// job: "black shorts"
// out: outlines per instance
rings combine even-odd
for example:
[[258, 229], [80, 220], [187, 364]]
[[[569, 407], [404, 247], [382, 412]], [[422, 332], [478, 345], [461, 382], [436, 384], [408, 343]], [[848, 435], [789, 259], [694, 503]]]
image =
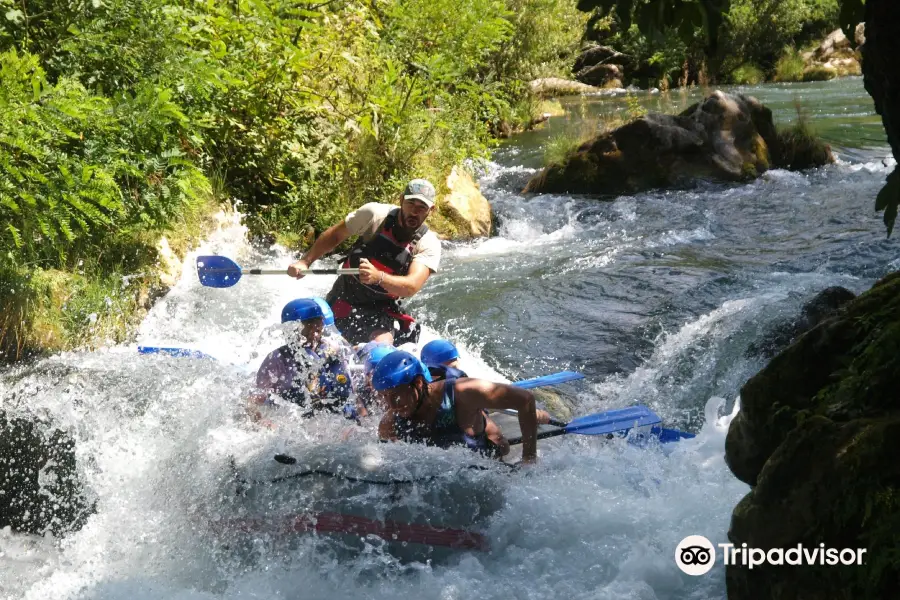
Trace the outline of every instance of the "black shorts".
[[382, 330], [393, 333], [395, 319], [386, 312], [383, 308], [371, 309], [354, 307], [348, 318], [335, 318], [335, 325], [342, 335], [350, 344], [355, 345], [370, 341], [373, 330]]

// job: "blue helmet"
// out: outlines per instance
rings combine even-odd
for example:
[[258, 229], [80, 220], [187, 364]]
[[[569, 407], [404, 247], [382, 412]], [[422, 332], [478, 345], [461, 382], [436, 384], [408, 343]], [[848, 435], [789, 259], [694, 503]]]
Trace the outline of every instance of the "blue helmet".
[[370, 351], [374, 348], [385, 343], [381, 342], [369, 341], [365, 344], [356, 351], [356, 356], [358, 360], [364, 362]]
[[413, 382], [416, 376], [421, 375], [428, 382], [433, 381], [426, 366], [418, 359], [407, 351], [396, 350], [383, 358], [375, 368], [372, 378], [372, 384], [376, 391], [382, 391]]
[[459, 353], [455, 346], [449, 341], [441, 339], [437, 339], [428, 343], [422, 348], [421, 355], [422, 362], [429, 366], [437, 366], [449, 361], [459, 358]]
[[366, 374], [371, 373], [384, 357], [396, 351], [396, 348], [391, 345], [385, 344], [378, 344], [370, 348], [368, 351], [364, 366], [364, 370]]
[[325, 299], [318, 297], [311, 298], [321, 307], [323, 314], [324, 325], [328, 326], [334, 324], [335, 320], [333, 312], [330, 306]]
[[281, 319], [282, 323], [293, 321], [304, 321], [325, 317], [321, 307], [315, 300], [308, 298], [302, 298], [293, 300], [286, 304], [282, 310]]

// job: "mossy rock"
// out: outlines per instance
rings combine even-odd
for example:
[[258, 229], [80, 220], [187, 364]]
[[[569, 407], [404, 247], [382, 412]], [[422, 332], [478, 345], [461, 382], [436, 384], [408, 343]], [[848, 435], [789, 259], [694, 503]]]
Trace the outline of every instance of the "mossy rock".
[[727, 568], [728, 598], [892, 598], [900, 573], [900, 463], [896, 459], [900, 451], [900, 274], [894, 272], [799, 338], [741, 388], [741, 411], [732, 423], [726, 441], [726, 460], [735, 476], [754, 487], [734, 510], [729, 536], [732, 542], [762, 549], [803, 547], [867, 548], [866, 562], [860, 566], [830, 566]]
[[727, 94], [718, 91], [676, 115], [650, 113], [610, 131], [602, 133], [584, 143], [558, 163], [551, 164], [528, 182], [524, 192], [546, 193], [590, 194], [606, 198], [635, 193], [654, 188], [691, 185], [697, 180], [744, 181], [757, 177], [769, 168], [772, 162], [771, 147], [778, 142], [771, 111], [753, 97]]
[[778, 167], [796, 171], [819, 167], [835, 161], [830, 145], [826, 143], [812, 131], [805, 121], [801, 120], [793, 125], [779, 130], [777, 136], [777, 142], [773, 151], [774, 165]]

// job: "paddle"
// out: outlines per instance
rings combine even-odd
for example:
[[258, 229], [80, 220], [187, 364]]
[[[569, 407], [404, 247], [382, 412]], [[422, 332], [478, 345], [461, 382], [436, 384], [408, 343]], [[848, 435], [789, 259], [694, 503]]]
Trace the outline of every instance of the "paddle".
[[525, 389], [529, 389], [546, 386], [550, 386], [577, 380], [583, 379], [584, 375], [580, 373], [569, 371], [562, 371], [557, 373], [533, 378], [512, 383], [509, 385]]
[[175, 357], [179, 357], [200, 358], [216, 360], [214, 357], [199, 351], [185, 348], [165, 347], [138, 346], [138, 350], [139, 354], [162, 354]]
[[[510, 385], [527, 389], [550, 386], [574, 380], [583, 379], [583, 375], [579, 373], [567, 371], [557, 373], [511, 383]], [[199, 351], [185, 348], [175, 348], [143, 346], [139, 346], [138, 350], [140, 354], [164, 354], [177, 357], [208, 358], [215, 358]], [[351, 365], [349, 370], [360, 370], [364, 367], [357, 365]], [[494, 411], [515, 415], [515, 411]]]
[[[555, 430], [539, 433], [536, 439], [544, 439], [568, 434], [591, 435], [603, 435], [617, 433], [625, 433], [633, 428], [661, 424], [661, 418], [645, 406], [634, 406], [581, 417], [574, 419], [568, 423], [551, 422], [551, 424], [561, 428]], [[509, 440], [510, 445], [522, 443], [522, 437]]]
[[[287, 269], [263, 269], [257, 268], [243, 269], [232, 260], [223, 256], [211, 255], [211, 256], [197, 256], [197, 268], [200, 281], [204, 287], [225, 288], [235, 285], [240, 279], [242, 275], [267, 275], [276, 274], [283, 275], [287, 274]], [[301, 272], [305, 274], [358, 275], [360, 269], [339, 269], [309, 269]]]

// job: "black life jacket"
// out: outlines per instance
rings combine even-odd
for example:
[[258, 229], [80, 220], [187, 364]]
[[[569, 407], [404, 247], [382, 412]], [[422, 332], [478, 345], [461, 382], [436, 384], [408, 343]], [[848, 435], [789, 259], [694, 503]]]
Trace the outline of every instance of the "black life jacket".
[[[425, 224], [419, 227], [408, 243], [399, 242], [393, 235], [393, 230], [398, 220], [400, 209], [396, 208], [390, 212], [384, 220], [377, 234], [367, 242], [361, 238], [356, 242], [343, 262], [343, 268], [359, 268], [361, 259], [366, 258], [379, 270], [388, 274], [407, 275], [413, 259], [413, 249], [429, 229]], [[327, 298], [328, 302], [333, 305], [336, 300], [343, 300], [353, 306], [366, 305], [393, 305], [398, 298], [378, 285], [368, 285], [361, 283], [358, 276], [339, 276]]]

